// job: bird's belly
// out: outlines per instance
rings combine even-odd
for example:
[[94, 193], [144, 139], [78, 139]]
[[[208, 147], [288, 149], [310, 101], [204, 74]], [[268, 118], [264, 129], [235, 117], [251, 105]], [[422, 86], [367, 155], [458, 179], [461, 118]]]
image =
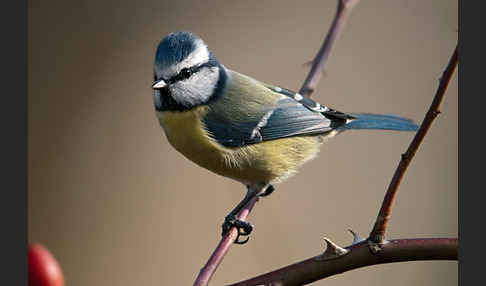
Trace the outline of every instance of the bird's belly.
[[302, 164], [315, 156], [319, 149], [319, 139], [315, 137], [293, 137], [268, 141], [241, 147], [229, 148], [223, 146], [209, 136], [200, 120], [206, 111], [205, 107], [200, 107], [184, 112], [176, 112], [166, 111], [157, 113], [160, 122], [171, 145], [187, 158], [200, 166], [220, 175], [231, 178], [246, 184], [253, 183], [268, 183], [281, 180], [289, 176]]

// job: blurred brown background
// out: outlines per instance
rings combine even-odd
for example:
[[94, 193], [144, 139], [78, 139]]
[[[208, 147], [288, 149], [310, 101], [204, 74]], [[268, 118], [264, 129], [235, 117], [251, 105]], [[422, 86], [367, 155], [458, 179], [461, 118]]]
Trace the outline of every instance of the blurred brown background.
[[[129, 1], [38, 0], [29, 2], [29, 241], [44, 243], [60, 261], [68, 285], [190, 285], [220, 239], [220, 226], [225, 215], [244, 196], [244, 186], [202, 169], [185, 159], [169, 146], [154, 114], [151, 89], [154, 52], [159, 41], [171, 31], [190, 30], [202, 37], [224, 65], [261, 80], [297, 90], [309, 69], [302, 65], [313, 58], [323, 40], [335, 12], [336, 1], [165, 1], [161, 0]], [[373, 223], [386, 188], [400, 157], [413, 137], [413, 133], [369, 131], [355, 131], [342, 134], [324, 145], [319, 157], [305, 166], [298, 175], [278, 186], [275, 194], [258, 202], [250, 220], [256, 227], [248, 245], [233, 247], [214, 277], [212, 285], [221, 285], [241, 280], [310, 257], [322, 251], [324, 235], [341, 245], [351, 244], [350, 227], [366, 238]], [[332, 52], [326, 74], [314, 96], [321, 103], [346, 112], [367, 112], [400, 114], [421, 122], [435, 92], [440, 77], [457, 41], [457, 1], [365, 0], [355, 8], [340, 39]], [[457, 79], [455, 75], [443, 102], [442, 113], [434, 124], [406, 174], [394, 207], [388, 238], [436, 237], [457, 237], [458, 149]], [[457, 261], [399, 263], [363, 268], [317, 282], [312, 285], [457, 285]]]

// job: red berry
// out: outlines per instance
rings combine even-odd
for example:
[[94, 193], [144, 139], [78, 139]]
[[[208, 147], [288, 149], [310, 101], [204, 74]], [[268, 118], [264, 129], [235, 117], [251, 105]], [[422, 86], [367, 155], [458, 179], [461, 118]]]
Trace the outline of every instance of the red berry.
[[34, 243], [29, 245], [28, 254], [28, 286], [64, 286], [64, 279], [62, 271], [57, 261], [47, 249], [39, 243]]

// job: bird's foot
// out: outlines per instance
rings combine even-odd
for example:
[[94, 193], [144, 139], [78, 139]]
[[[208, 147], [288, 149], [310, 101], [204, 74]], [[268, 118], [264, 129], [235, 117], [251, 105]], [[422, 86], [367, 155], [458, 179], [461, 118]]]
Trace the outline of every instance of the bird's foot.
[[244, 240], [240, 240], [240, 236], [249, 236], [253, 229], [253, 225], [251, 223], [237, 219], [236, 216], [232, 215], [228, 215], [225, 219], [225, 220], [222, 226], [222, 236], [225, 236], [230, 230], [233, 226], [237, 228], [238, 234], [236, 238], [234, 243], [237, 244], [244, 244], [249, 241], [249, 237], [248, 237]]

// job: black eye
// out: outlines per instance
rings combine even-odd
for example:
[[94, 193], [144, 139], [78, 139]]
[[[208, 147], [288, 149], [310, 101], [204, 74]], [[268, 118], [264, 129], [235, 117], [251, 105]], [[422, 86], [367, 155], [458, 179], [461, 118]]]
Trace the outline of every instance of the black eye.
[[185, 79], [189, 78], [192, 74], [192, 71], [191, 70], [187, 68], [183, 68], [180, 72], [179, 74], [180, 78]]

